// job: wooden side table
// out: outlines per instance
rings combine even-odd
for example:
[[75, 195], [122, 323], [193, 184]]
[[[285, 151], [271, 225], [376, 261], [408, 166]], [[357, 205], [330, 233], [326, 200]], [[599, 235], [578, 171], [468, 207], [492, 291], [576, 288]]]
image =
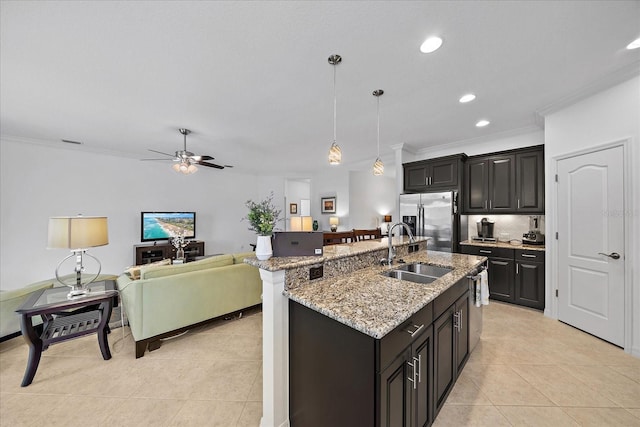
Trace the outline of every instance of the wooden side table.
[[[104, 360], [112, 358], [108, 344], [107, 335], [109, 331], [108, 324], [114, 302], [118, 296], [114, 280], [104, 280], [89, 284], [90, 292], [81, 297], [72, 299], [66, 298], [69, 290], [66, 286], [46, 289], [35, 292], [15, 311], [21, 315], [21, 331], [29, 347], [29, 358], [21, 386], [26, 387], [32, 382], [38, 367], [42, 352], [46, 350], [50, 345], [89, 334], [97, 333], [99, 346]], [[32, 317], [41, 315], [44, 324], [37, 327], [33, 326]]]

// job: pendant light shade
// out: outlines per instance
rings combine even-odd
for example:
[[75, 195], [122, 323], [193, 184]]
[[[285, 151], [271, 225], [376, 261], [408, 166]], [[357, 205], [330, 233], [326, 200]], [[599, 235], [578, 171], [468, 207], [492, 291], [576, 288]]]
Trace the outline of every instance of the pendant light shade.
[[380, 132], [380, 117], [379, 108], [380, 96], [384, 94], [384, 92], [381, 88], [372, 93], [377, 99], [377, 157], [374, 163], [373, 168], [373, 174], [377, 176], [384, 175], [384, 165], [380, 158], [379, 152]]
[[338, 165], [341, 163], [342, 155], [340, 147], [336, 143], [336, 79], [336, 67], [342, 60], [341, 56], [336, 54], [337, 55], [332, 55], [328, 58], [328, 62], [334, 67], [333, 80], [333, 88], [334, 92], [333, 101], [333, 142], [329, 150], [328, 159], [330, 165]]

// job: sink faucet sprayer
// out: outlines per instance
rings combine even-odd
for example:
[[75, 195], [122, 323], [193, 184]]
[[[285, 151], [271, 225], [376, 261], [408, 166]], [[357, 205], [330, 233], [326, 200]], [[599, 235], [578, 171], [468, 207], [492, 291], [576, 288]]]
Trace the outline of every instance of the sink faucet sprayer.
[[[409, 225], [403, 222], [399, 222], [392, 225], [388, 230], [388, 257], [386, 261], [387, 265], [391, 265], [396, 254], [396, 252], [392, 246], [393, 229], [397, 226], [403, 226], [409, 236], [409, 243], [413, 243], [415, 240]], [[384, 259], [380, 262], [384, 263]]]

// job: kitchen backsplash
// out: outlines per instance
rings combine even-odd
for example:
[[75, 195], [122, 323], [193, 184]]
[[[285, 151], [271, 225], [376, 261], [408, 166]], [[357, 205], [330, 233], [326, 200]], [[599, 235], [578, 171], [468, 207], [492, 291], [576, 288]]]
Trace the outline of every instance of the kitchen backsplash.
[[[530, 230], [530, 215], [468, 215], [468, 233], [469, 239], [478, 235], [477, 231], [476, 222], [485, 217], [490, 220], [495, 222], [494, 231], [494, 237], [499, 240], [504, 241], [515, 239], [521, 240], [524, 234]], [[545, 229], [545, 215], [538, 215], [539, 220], [538, 223], [539, 229], [544, 235]]]

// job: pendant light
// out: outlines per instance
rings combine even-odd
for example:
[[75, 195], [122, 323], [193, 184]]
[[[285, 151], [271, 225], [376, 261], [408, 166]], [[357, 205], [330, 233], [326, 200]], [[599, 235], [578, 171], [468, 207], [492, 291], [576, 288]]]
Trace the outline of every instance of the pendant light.
[[339, 165], [341, 162], [341, 156], [342, 156], [340, 147], [336, 143], [336, 67], [342, 60], [341, 56], [336, 54], [337, 55], [332, 55], [328, 58], [328, 62], [334, 67], [333, 80], [334, 97], [333, 114], [333, 142], [330, 148], [328, 156], [329, 164], [332, 165]]
[[377, 99], [377, 157], [374, 163], [373, 168], [373, 175], [380, 176], [384, 174], [384, 165], [380, 158], [379, 150], [380, 136], [380, 115], [379, 108], [380, 96], [384, 94], [384, 92], [381, 88], [372, 93]]

